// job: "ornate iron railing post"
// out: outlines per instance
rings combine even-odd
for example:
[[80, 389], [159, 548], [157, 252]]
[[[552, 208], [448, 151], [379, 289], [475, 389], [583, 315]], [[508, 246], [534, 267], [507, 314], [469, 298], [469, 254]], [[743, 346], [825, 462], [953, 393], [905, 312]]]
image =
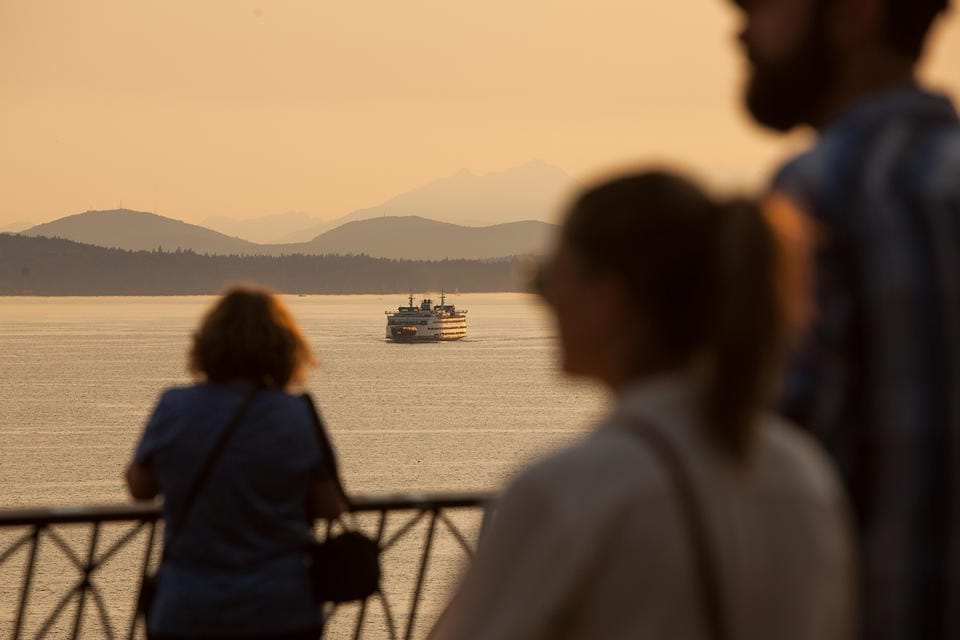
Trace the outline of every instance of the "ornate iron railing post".
[[32, 531], [29, 537], [30, 543], [30, 550], [27, 564], [25, 568], [24, 585], [20, 595], [18, 610], [13, 635], [14, 640], [19, 640], [23, 627], [29, 597], [30, 587], [32, 583], [40, 539], [41, 525], [33, 526]]
[[[157, 521], [153, 520], [148, 522], [144, 522], [149, 528], [148, 538], [143, 555], [143, 561], [141, 567], [140, 576], [134, 596], [134, 604], [133, 608], [134, 612], [131, 618], [129, 627], [128, 640], [134, 640], [136, 634], [137, 622], [140, 615], [140, 600], [144, 584], [150, 569], [150, 565], [154, 546], [157, 527]], [[144, 626], [147, 622], [144, 618]]]

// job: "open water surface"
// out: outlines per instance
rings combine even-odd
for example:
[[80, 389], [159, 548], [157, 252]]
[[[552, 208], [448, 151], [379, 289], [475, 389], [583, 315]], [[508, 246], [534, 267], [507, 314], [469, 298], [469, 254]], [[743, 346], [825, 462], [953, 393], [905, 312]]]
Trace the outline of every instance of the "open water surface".
[[[314, 296], [285, 298], [323, 364], [308, 382], [340, 452], [349, 489], [361, 492], [488, 489], [498, 487], [516, 466], [533, 455], [577, 437], [602, 414], [604, 399], [596, 388], [572, 382], [557, 372], [557, 342], [550, 317], [534, 297], [516, 294], [485, 294], [453, 296], [453, 303], [468, 310], [468, 338], [452, 343], [396, 344], [385, 341], [385, 310], [407, 302], [402, 296]], [[191, 334], [213, 297], [159, 297], [151, 298], [0, 298], [0, 507], [126, 500], [120, 476], [160, 390], [171, 385], [190, 384], [185, 365]]]
[[[346, 486], [353, 492], [495, 490], [528, 459], [578, 438], [601, 417], [608, 402], [597, 388], [565, 379], [557, 370], [557, 342], [551, 318], [536, 298], [520, 294], [463, 294], [449, 300], [468, 311], [468, 338], [454, 343], [398, 344], [386, 342], [384, 311], [406, 303], [404, 296], [285, 296], [323, 365], [306, 384], [317, 400], [339, 453]], [[213, 296], [116, 298], [0, 298], [0, 507], [127, 501], [121, 475], [159, 391], [168, 386], [190, 383], [185, 366], [190, 337]], [[440, 606], [445, 587], [437, 587], [424, 608], [427, 614]], [[11, 619], [12, 611], [0, 611], [0, 638]], [[456, 564], [440, 571], [456, 572]], [[13, 605], [3, 591], [4, 605]]]

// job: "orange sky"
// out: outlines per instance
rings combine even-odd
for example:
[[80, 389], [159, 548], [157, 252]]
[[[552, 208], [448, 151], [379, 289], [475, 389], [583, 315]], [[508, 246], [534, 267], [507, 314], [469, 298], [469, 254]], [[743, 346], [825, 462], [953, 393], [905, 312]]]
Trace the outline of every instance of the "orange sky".
[[[775, 139], [748, 125], [739, 108], [740, 61], [733, 43], [737, 18], [723, 0], [646, 1], [642, 0], [490, 0], [468, 3], [434, 0], [331, 2], [327, 0], [224, 0], [141, 2], [122, 0], [33, 0], [0, 4], [0, 226], [23, 220], [37, 223], [88, 209], [135, 207], [194, 222], [212, 214], [241, 218], [298, 210], [330, 219], [466, 167], [482, 174], [540, 158], [582, 178], [621, 164], [666, 157], [693, 167], [716, 181], [757, 185], [774, 163], [803, 141]], [[960, 18], [952, 16], [941, 24], [923, 74], [934, 84], [960, 96]]]

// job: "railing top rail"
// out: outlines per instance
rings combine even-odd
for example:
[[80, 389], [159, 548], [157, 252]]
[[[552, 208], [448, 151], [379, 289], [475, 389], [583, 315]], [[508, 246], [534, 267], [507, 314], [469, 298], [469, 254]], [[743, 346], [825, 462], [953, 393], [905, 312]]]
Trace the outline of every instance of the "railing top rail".
[[[147, 521], [159, 519], [161, 512], [161, 502], [139, 502], [101, 505], [76, 505], [7, 509], [0, 509], [0, 527], [31, 525], [41, 524], [46, 525], [85, 522], [101, 522], [143, 520]], [[497, 494], [490, 492], [440, 492], [432, 493], [356, 494], [351, 497], [351, 512], [374, 512], [386, 510], [426, 510], [483, 507], [495, 498]]]
[[494, 492], [428, 492], [424, 493], [364, 494], [355, 494], [351, 496], [351, 511], [355, 512], [412, 509], [438, 509], [483, 507], [495, 500], [498, 495]]
[[154, 520], [160, 517], [160, 504], [153, 502], [123, 504], [75, 505], [5, 509], [0, 510], [0, 527], [40, 524], [60, 524], [82, 522], [99, 522], [145, 520]]

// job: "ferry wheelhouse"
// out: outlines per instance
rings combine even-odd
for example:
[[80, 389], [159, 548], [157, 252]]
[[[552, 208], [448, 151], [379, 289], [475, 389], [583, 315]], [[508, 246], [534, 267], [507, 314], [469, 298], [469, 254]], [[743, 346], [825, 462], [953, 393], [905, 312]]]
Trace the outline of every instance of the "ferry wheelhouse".
[[433, 305], [431, 298], [422, 299], [418, 307], [414, 305], [412, 293], [408, 299], [408, 306], [399, 306], [396, 312], [387, 311], [386, 339], [396, 342], [451, 341], [466, 338], [466, 310], [457, 310], [453, 304], [446, 304], [445, 295], [442, 291], [440, 305]]

